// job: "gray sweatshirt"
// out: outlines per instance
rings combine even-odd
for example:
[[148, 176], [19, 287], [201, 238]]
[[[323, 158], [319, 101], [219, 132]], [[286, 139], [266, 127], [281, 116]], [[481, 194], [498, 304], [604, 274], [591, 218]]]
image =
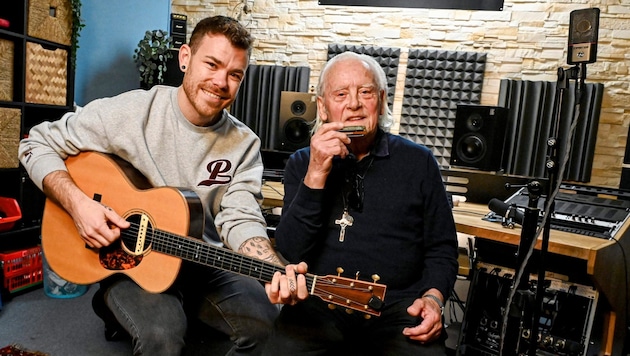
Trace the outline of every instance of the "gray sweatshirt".
[[207, 241], [237, 249], [247, 239], [256, 236], [266, 236], [265, 221], [258, 205], [262, 202], [261, 181], [263, 168], [260, 153], [260, 140], [248, 127], [224, 110], [222, 119], [211, 127], [200, 127], [192, 125], [184, 116], [177, 103], [177, 88], [156, 85], [150, 91], [134, 90], [114, 97], [95, 100], [76, 112], [66, 114], [59, 120], [41, 123], [30, 130], [28, 138], [22, 140], [19, 147], [19, 158], [34, 183], [41, 189], [44, 177], [53, 171], [66, 170], [64, 159], [70, 155], [75, 155], [83, 151], [94, 151], [113, 154], [127, 161], [147, 177], [154, 187], [167, 186], [193, 189], [203, 202], [206, 222], [204, 237]]

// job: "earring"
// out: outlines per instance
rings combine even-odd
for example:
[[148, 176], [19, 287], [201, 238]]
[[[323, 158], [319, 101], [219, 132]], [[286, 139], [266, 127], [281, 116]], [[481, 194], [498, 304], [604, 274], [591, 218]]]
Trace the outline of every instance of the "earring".
[[185, 70], [186, 68], [185, 64], [184, 66], [183, 64], [181, 67], [182, 70]]

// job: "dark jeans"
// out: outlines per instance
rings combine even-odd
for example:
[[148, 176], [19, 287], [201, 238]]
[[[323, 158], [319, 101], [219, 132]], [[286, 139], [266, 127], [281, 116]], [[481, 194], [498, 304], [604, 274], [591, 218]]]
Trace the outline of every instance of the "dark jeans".
[[260, 282], [250, 278], [215, 269], [196, 268], [184, 268], [187, 278], [178, 280], [177, 287], [164, 293], [154, 294], [146, 292], [129, 279], [116, 280], [107, 290], [104, 300], [119, 322], [132, 337], [134, 355], [180, 355], [185, 345], [185, 336], [188, 323], [187, 315], [197, 318], [206, 324], [228, 335], [234, 344], [228, 355], [253, 355], [260, 354], [275, 319], [279, 312], [279, 307], [270, 303]]
[[275, 323], [273, 332], [265, 347], [264, 355], [345, 355], [412, 355], [416, 356], [439, 355], [446, 355], [445, 341], [445, 330], [441, 331], [443, 335], [439, 341], [426, 345], [411, 341], [401, 333], [404, 327], [417, 325], [421, 322], [416, 318], [410, 316], [405, 310], [414, 300], [407, 300], [388, 306], [382, 311], [381, 316], [366, 319], [362, 313], [356, 312], [349, 314], [345, 309], [338, 307], [331, 311], [326, 303], [315, 297], [310, 298], [294, 306], [285, 305]]

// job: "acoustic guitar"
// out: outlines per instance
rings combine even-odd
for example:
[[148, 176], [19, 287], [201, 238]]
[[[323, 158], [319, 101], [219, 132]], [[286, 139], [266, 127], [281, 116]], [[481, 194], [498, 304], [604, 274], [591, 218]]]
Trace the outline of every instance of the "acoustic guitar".
[[[121, 236], [116, 243], [101, 249], [89, 248], [79, 234], [70, 215], [58, 204], [48, 198], [45, 204], [42, 225], [42, 246], [47, 261], [52, 269], [67, 281], [78, 284], [91, 284], [118, 273], [125, 274], [145, 290], [156, 293], [166, 290], [176, 280], [182, 260], [185, 260], [254, 278], [263, 282], [270, 282], [276, 271], [284, 272], [284, 267], [236, 253], [231, 250], [209, 244], [201, 239], [204, 221], [202, 204], [194, 191], [172, 187], [152, 187], [145, 178], [127, 162], [117, 157], [95, 152], [85, 152], [68, 158], [66, 164], [69, 173], [81, 190], [94, 199], [111, 208], [130, 222], [131, 226], [121, 232]], [[332, 275], [320, 276], [306, 273], [307, 286], [310, 294], [318, 297], [334, 306], [339, 306], [376, 316], [380, 315], [386, 290], [386, 285], [375, 283], [378, 279], [375, 275], [372, 282]]]

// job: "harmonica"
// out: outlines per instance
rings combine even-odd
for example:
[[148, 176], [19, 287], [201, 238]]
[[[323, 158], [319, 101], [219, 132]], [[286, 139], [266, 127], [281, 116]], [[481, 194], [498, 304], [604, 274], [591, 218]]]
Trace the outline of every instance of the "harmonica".
[[365, 135], [366, 131], [365, 126], [346, 126], [337, 132], [346, 133], [348, 137], [361, 137]]

